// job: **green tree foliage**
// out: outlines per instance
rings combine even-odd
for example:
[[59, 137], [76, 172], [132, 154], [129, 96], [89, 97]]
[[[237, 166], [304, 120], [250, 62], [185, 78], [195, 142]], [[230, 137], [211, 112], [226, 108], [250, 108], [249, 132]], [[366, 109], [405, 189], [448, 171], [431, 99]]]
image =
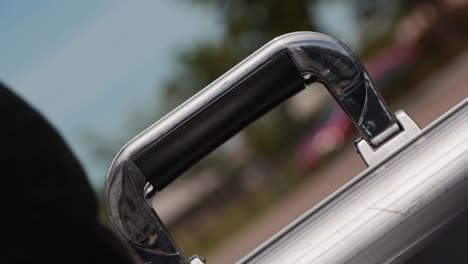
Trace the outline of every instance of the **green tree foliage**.
[[174, 79], [169, 81], [164, 88], [166, 101], [169, 105], [165, 106], [170, 109], [199, 90], [218, 77], [258, 48], [275, 37], [293, 31], [314, 30], [308, 11], [313, 1], [300, 0], [296, 1], [266, 0], [259, 0], [253, 1], [249, 0], [229, 1], [197, 0], [202, 3], [215, 5], [219, 11], [220, 22], [224, 27], [224, 39], [215, 43], [205, 43], [180, 55], [179, 60], [182, 67], [181, 74], [177, 74]]

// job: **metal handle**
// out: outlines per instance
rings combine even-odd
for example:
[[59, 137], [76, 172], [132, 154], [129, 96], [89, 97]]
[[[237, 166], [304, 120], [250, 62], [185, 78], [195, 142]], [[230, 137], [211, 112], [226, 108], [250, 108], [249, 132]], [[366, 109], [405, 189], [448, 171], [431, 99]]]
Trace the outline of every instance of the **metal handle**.
[[[371, 146], [375, 147], [400, 130], [395, 118], [387, 108], [378, 92], [373, 86], [366, 71], [356, 57], [345, 45], [326, 35], [310, 32], [297, 32], [278, 37], [263, 47], [128, 143], [117, 155], [109, 171], [106, 184], [106, 192], [110, 219], [114, 226], [138, 255], [147, 263], [185, 263], [183, 257], [156, 214], [146, 200], [146, 196], [161, 190], [190, 167], [246, 126], [288, 98], [304, 89], [306, 85], [317, 81], [323, 83], [351, 119], [363, 137]], [[151, 191], [144, 188], [149, 181]]]

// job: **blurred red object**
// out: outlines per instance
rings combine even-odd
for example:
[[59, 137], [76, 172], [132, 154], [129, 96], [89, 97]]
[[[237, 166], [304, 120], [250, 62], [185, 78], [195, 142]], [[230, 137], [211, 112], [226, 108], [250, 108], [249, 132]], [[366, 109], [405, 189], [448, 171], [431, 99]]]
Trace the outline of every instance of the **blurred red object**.
[[318, 127], [312, 130], [302, 143], [300, 145], [297, 152], [296, 159], [301, 167], [305, 169], [310, 169], [315, 168], [322, 159], [324, 157], [329, 153], [340, 148], [352, 133], [352, 124], [347, 116], [340, 107], [334, 107], [328, 119]]

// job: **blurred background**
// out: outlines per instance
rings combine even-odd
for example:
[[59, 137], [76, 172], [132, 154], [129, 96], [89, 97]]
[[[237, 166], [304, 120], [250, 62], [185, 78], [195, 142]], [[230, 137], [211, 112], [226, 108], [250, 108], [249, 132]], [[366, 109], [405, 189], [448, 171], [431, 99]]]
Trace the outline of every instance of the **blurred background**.
[[[267, 42], [279, 35], [295, 31], [316, 31], [328, 34], [349, 45], [362, 61], [392, 110], [404, 109], [423, 127], [468, 96], [468, 0], [403, 0], [395, 1], [373, 0], [299, 0], [295, 1], [265, 0], [220, 0], [62, 1], [56, 0], [38, 1], [0, 1], [0, 79], [44, 114], [62, 134], [82, 163], [103, 206], [103, 190], [106, 171], [118, 150], [130, 139]], [[239, 259], [364, 169], [365, 165], [354, 151], [353, 142], [358, 136], [347, 117], [337, 106], [322, 85], [316, 85], [289, 100], [226, 143], [159, 194], [152, 201], [186, 256], [196, 253], [205, 255], [211, 263], [229, 263]], [[102, 222], [108, 221], [102, 209]]]

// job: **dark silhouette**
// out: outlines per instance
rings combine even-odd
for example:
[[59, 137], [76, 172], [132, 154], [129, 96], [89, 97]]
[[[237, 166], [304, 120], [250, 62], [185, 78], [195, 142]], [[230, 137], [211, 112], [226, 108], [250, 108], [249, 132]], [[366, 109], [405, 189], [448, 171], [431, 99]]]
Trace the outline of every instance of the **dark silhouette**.
[[0, 259], [2, 263], [131, 263], [131, 259], [125, 248], [113, 234], [97, 222], [97, 204], [95, 196], [88, 182], [84, 171], [72, 152], [56, 130], [34, 109], [0, 83], [0, 138], [2, 139], [0, 155], [1, 176], [0, 193], [2, 207], [0, 221]]

